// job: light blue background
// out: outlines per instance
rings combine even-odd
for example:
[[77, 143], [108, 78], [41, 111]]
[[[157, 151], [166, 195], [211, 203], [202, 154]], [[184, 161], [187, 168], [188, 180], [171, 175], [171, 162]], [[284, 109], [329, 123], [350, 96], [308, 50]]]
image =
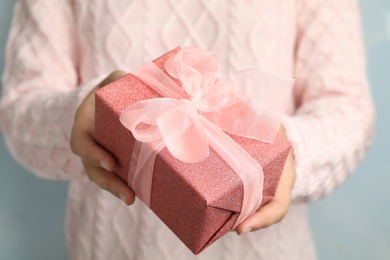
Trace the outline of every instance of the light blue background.
[[[368, 155], [356, 172], [342, 187], [327, 198], [310, 206], [311, 221], [318, 254], [320, 260], [344, 260], [348, 259], [361, 260], [371, 259], [378, 260], [390, 260], [390, 162], [388, 158], [390, 146], [390, 124], [389, 120], [390, 102], [390, 88], [389, 84], [390, 70], [390, 0], [360, 0], [364, 25], [366, 50], [368, 61], [368, 75], [377, 109], [377, 138]], [[4, 142], [0, 134], [0, 259], [16, 260], [23, 259], [38, 259], [43, 260], [66, 259], [66, 244], [64, 236], [64, 220], [66, 197], [66, 182], [53, 182], [36, 178], [16, 163], [6, 150]], [[12, 14], [13, 0], [0, 0], [0, 73], [3, 69], [5, 43]]]

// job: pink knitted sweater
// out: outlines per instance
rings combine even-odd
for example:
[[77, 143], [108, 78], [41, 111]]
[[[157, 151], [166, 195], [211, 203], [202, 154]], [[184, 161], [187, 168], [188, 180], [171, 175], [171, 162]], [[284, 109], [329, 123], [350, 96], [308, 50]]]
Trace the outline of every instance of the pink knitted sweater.
[[[188, 0], [178, 1], [139, 0], [117, 1], [95, 0], [33, 0], [17, 2], [7, 48], [3, 95], [0, 105], [0, 124], [10, 150], [20, 163], [40, 177], [70, 180], [66, 229], [70, 259], [88, 260], [129, 259], [314, 259], [315, 255], [309, 231], [305, 202], [326, 196], [344, 181], [352, 172], [372, 141], [374, 112], [366, 81], [359, 15], [356, 1], [318, 0], [244, 0]], [[293, 193], [293, 201], [285, 220], [269, 228], [241, 236], [231, 232], [196, 257], [142, 204], [138, 202], [128, 208], [118, 199], [99, 188], [86, 177], [79, 158], [70, 152], [69, 139], [75, 111], [88, 92], [106, 75], [114, 69], [131, 70], [179, 45], [184, 46], [195, 46], [212, 51], [219, 57], [223, 74], [242, 69], [255, 68], [295, 78], [296, 82], [288, 116], [284, 123], [289, 138], [294, 146], [297, 177]]]

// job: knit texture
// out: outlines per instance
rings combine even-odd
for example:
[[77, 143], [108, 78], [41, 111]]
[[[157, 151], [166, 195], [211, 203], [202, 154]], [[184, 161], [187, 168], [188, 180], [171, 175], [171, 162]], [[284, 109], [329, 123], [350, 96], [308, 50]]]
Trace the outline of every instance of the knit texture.
[[[373, 137], [374, 111], [365, 76], [365, 66], [357, 2], [353, 0], [338, 1], [334, 0], [256, 0], [241, 1], [235, 0], [136, 0], [130, 1], [82, 0], [31, 0], [17, 2], [7, 48], [2, 97], [0, 105], [0, 124], [10, 151], [19, 162], [37, 175], [45, 178], [70, 180], [66, 226], [70, 259], [250, 259], [314, 259], [315, 255], [309, 231], [305, 202], [326, 196], [341, 184], [352, 172], [365, 153]], [[142, 204], [138, 202], [128, 208], [116, 198], [99, 188], [86, 177], [79, 158], [71, 153], [69, 142], [75, 111], [80, 103], [94, 86], [108, 73], [116, 69], [131, 70], [179, 45], [204, 48], [216, 54], [221, 64], [221, 75], [241, 69], [255, 68], [295, 78], [296, 84], [289, 108], [289, 115], [284, 122], [288, 137], [293, 142], [297, 177], [293, 193], [293, 202], [287, 215], [282, 222], [269, 228], [239, 237], [232, 231], [196, 257]]]

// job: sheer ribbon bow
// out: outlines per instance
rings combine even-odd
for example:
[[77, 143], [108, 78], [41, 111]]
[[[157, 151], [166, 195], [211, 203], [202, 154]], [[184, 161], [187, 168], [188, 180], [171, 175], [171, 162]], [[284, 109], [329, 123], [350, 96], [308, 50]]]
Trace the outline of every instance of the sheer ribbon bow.
[[159, 93], [163, 97], [141, 101], [130, 106], [122, 114], [120, 118], [121, 123], [131, 131], [136, 140], [129, 169], [129, 184], [144, 203], [150, 207], [153, 168], [156, 156], [165, 146], [176, 159], [189, 163], [199, 162], [208, 158], [210, 146], [221, 156], [242, 180], [244, 193], [243, 198], [242, 209], [234, 228], [258, 209], [262, 200], [263, 180], [264, 176], [262, 168], [249, 154], [229, 137], [225, 132], [244, 137], [251, 138], [271, 143], [278, 131], [282, 117], [285, 112], [294, 80], [277, 76], [257, 70], [247, 70], [234, 73], [217, 80], [217, 75], [219, 67], [216, 59], [210, 52], [196, 48], [191, 47], [181, 49], [166, 61], [165, 68], [170, 77], [180, 80], [181, 86], [177, 85], [171, 78], [151, 62], [131, 73]]

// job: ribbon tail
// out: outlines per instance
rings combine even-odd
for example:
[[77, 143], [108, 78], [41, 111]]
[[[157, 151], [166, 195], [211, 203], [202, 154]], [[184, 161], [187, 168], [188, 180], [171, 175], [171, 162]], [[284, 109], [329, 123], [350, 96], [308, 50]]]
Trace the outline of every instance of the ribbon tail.
[[276, 135], [277, 135], [281, 120], [276, 120], [266, 115], [259, 115], [254, 112], [249, 106], [242, 102], [238, 102], [230, 107], [225, 108], [217, 113], [201, 113], [206, 118], [212, 123], [217, 126], [224, 131], [231, 134], [248, 138], [259, 140], [268, 143], [272, 143]]
[[150, 208], [152, 189], [152, 183], [155, 160], [158, 153], [165, 147], [164, 143], [162, 139], [149, 143], [143, 143], [136, 141], [134, 146], [128, 174], [128, 184], [133, 190], [140, 199]]
[[221, 130], [206, 119], [201, 117], [202, 122], [204, 125], [209, 138], [210, 145], [221, 157], [232, 168], [242, 181], [243, 187], [243, 200], [242, 209], [238, 218], [233, 228], [234, 229], [244, 220], [255, 213], [260, 206], [261, 205], [263, 189], [264, 175], [262, 168], [245, 150]]
[[[295, 80], [290, 78], [280, 76], [257, 70], [244, 70], [227, 75], [217, 81], [210, 92], [218, 94], [218, 91], [225, 90], [225, 94], [231, 92], [236, 99], [230, 106], [226, 105], [216, 113], [205, 114], [211, 121], [225, 131], [237, 135], [257, 139], [268, 143], [272, 143], [278, 131], [284, 116], [287, 110], [287, 105], [291, 96], [291, 91]], [[240, 118], [245, 124], [244, 125], [236, 118]], [[212, 97], [207, 98], [212, 99]]]
[[219, 80], [217, 83], [227, 87], [245, 103], [249, 105], [258, 115], [265, 114], [275, 115], [284, 114], [287, 109], [287, 106], [295, 80], [294, 79], [277, 75], [263, 71], [251, 69], [253, 70], [245, 70], [226, 75]]

